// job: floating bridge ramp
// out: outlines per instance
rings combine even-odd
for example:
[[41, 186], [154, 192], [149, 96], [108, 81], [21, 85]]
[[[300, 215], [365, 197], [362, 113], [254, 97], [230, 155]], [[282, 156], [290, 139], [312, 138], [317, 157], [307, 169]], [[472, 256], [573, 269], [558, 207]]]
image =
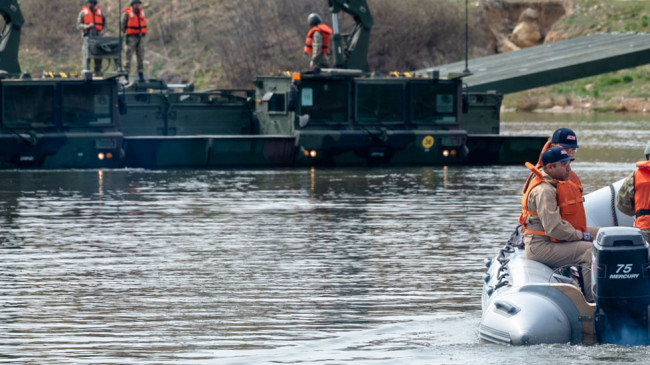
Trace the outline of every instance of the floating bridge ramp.
[[[471, 75], [463, 78], [470, 91], [479, 92], [494, 90], [502, 94], [507, 94], [596, 75], [644, 65], [650, 63], [650, 33], [598, 33], [568, 40], [470, 60], [468, 64]], [[462, 73], [465, 69], [465, 61], [415, 71], [431, 75], [435, 71], [439, 71], [441, 77], [456, 73]]]

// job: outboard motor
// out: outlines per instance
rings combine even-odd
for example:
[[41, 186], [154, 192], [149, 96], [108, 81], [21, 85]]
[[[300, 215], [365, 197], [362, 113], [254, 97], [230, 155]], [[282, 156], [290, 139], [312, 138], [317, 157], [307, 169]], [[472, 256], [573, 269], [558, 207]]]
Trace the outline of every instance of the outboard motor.
[[605, 227], [600, 229], [593, 247], [593, 257], [592, 286], [596, 302], [596, 309], [595, 318], [597, 338], [599, 342], [623, 345], [650, 345], [650, 324], [648, 320], [650, 308], [650, 278], [648, 253], [648, 245], [645, 241], [639, 229], [627, 227]]

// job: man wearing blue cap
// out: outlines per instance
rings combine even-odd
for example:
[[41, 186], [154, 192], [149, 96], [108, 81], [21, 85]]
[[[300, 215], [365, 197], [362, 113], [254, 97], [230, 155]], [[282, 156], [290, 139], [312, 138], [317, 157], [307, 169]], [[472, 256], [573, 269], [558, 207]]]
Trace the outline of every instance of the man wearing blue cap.
[[[578, 144], [577, 137], [574, 131], [568, 128], [560, 128], [554, 131], [550, 139], [542, 149], [537, 165], [537, 169], [543, 167], [541, 157], [544, 152], [550, 148], [555, 147], [562, 147], [572, 159], [574, 158], [578, 148]], [[581, 181], [572, 169], [568, 180], [579, 186], [577, 187], [582, 191], [583, 189]], [[530, 182], [533, 177], [533, 173], [531, 171], [521, 192], [525, 192]]]
[[[578, 148], [578, 144], [577, 137], [574, 131], [570, 129], [566, 128], [560, 128], [555, 130], [551, 138], [550, 143], [550, 147], [562, 147], [567, 153], [570, 157], [574, 158]], [[577, 184], [580, 189], [583, 190], [582, 188], [581, 181], [572, 169], [569, 180]]]
[[650, 242], [650, 140], [645, 149], [645, 154], [646, 160], [637, 162], [637, 170], [627, 176], [618, 192], [616, 203], [617, 208], [623, 213], [630, 216], [635, 216], [635, 221], [634, 226], [642, 230], [643, 235], [646, 241]]
[[598, 231], [598, 227], [587, 227], [581, 190], [574, 184], [568, 181], [571, 173], [571, 161], [575, 160], [562, 147], [551, 147], [542, 153], [541, 162], [542, 166], [541, 170], [529, 165], [535, 176], [525, 191], [522, 201], [522, 213], [519, 221], [522, 225], [525, 248], [527, 258], [547, 265], [553, 269], [568, 265], [580, 265], [583, 269], [584, 289], [585, 299], [589, 301], [593, 300], [590, 272], [592, 257], [592, 244], [593, 238]]

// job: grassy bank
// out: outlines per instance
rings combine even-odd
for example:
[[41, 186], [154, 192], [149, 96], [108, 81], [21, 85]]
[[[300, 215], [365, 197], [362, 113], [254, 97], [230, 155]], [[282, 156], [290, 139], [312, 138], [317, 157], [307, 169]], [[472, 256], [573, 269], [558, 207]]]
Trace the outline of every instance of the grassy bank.
[[[555, 108], [557, 110], [585, 112], [593, 111], [598, 112], [650, 112], [650, 74], [650, 66], [639, 67], [582, 79], [507, 95], [504, 101], [504, 107], [510, 109], [527, 110]], [[650, 32], [648, 17], [650, 13], [650, 1], [642, 0], [613, 0], [607, 1], [585, 0], [572, 0], [573, 13], [563, 17], [553, 28], [564, 32], [571, 38], [599, 32]]]

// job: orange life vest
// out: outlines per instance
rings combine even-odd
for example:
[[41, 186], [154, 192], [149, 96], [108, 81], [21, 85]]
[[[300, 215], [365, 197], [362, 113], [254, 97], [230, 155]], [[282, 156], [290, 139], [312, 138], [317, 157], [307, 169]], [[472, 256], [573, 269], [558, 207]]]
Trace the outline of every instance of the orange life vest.
[[138, 14], [135, 13], [132, 8], [128, 7], [123, 10], [123, 14], [125, 11], [127, 14], [127, 18], [125, 34], [128, 35], [143, 35], [147, 34], [147, 23], [145, 15], [143, 10], [141, 8]]
[[[585, 232], [587, 228], [586, 216], [583, 203], [582, 191], [577, 185], [570, 181], [561, 181], [555, 180], [558, 184], [556, 189], [557, 201], [561, 218], [569, 223], [576, 229]], [[538, 168], [527, 162], [526, 165], [531, 171], [534, 177], [527, 188], [522, 199], [522, 213], [518, 221], [522, 225], [524, 232], [537, 235], [547, 236], [546, 232], [527, 229], [525, 224], [529, 215], [537, 215], [537, 212], [528, 210], [528, 200], [531, 192], [534, 188], [542, 183], [553, 181], [553, 180], [546, 180]], [[562, 241], [551, 237], [551, 241], [556, 242]]]
[[[95, 12], [91, 11], [88, 7], [82, 7], [81, 11], [84, 12], [83, 21], [84, 24], [92, 24], [94, 23], [97, 33], [99, 33], [103, 30], [104, 24], [104, 20], [101, 9], [97, 6], [95, 6]], [[82, 30], [85, 33], [89, 33], [92, 28]]]
[[305, 53], [309, 54], [313, 54], [313, 46], [312, 48], [313, 40], [313, 35], [317, 30], [322, 34], [323, 40], [321, 54], [327, 54], [331, 36], [333, 31], [330, 27], [325, 24], [319, 24], [311, 29], [307, 36], [306, 40], [306, 44], [304, 50]]
[[[569, 181], [573, 182], [580, 190], [582, 193], [583, 187], [581, 181], [575, 172], [572, 170], [569, 177]], [[542, 167], [541, 156], [546, 150], [550, 148], [551, 142], [547, 141], [540, 153], [540, 155], [536, 166], [538, 169]], [[524, 194], [533, 177], [535, 173], [531, 172], [528, 177], [526, 181], [522, 190]]]
[[650, 229], [650, 161], [641, 161], [636, 164], [638, 168], [635, 173], [634, 178], [634, 184], [635, 192], [634, 196], [635, 210], [636, 210], [635, 215], [636, 217], [634, 226], [641, 229]]

